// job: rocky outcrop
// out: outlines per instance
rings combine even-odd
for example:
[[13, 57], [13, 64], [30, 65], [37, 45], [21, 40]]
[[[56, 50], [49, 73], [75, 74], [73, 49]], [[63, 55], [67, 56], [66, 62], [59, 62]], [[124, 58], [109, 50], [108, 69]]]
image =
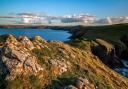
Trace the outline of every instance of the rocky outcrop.
[[53, 75], [60, 75], [65, 72], [67, 72], [70, 68], [71, 64], [67, 61], [63, 59], [59, 60], [57, 59], [51, 59], [50, 58], [49, 63], [51, 67], [51, 73], [53, 73]]
[[106, 41], [101, 39], [96, 39], [95, 42], [96, 42], [95, 45], [92, 45], [92, 52], [97, 56], [107, 65], [112, 68], [115, 67], [123, 67], [123, 62], [122, 64], [121, 60], [116, 53], [115, 46], [109, 42]]
[[20, 38], [18, 39], [21, 44], [31, 50], [34, 49], [34, 46], [32, 42], [25, 36], [20, 36], [22, 37], [18, 37]]
[[[6, 79], [11, 80], [15, 79], [16, 76], [21, 75], [35, 75], [39, 73], [37, 72], [43, 71], [41, 72], [46, 71], [41, 65], [41, 64], [37, 56], [32, 53], [33, 50], [36, 49], [40, 50], [40, 51], [46, 48], [49, 49], [51, 49], [45, 44], [48, 44], [47, 41], [43, 40], [40, 36], [36, 36], [33, 40], [34, 41], [31, 41], [26, 37], [25, 36], [19, 37], [17, 40], [14, 36], [10, 35], [7, 38], [5, 43], [2, 49], [1, 50], [1, 54], [0, 67], [1, 73], [7, 76]], [[51, 59], [50, 57], [47, 57], [47, 60], [45, 62], [50, 68], [50, 70], [49, 70], [53, 76], [57, 76], [60, 75], [65, 72], [69, 70], [67, 69], [70, 69], [70, 65], [69, 61], [67, 61], [61, 57], [56, 57], [55, 59]], [[50, 54], [48, 55], [50, 56]]]
[[[8, 79], [9, 79], [13, 80], [16, 76], [20, 74], [20, 75], [23, 74], [32, 74], [36, 75], [37, 72], [42, 71], [43, 71], [43, 69], [38, 63], [38, 62], [37, 58], [33, 55], [32, 55], [30, 50], [28, 49], [26, 47], [27, 44], [27, 47], [30, 46], [29, 48], [31, 49], [33, 46], [31, 42], [25, 37], [24, 36], [22, 40], [19, 40], [22, 42], [19, 42], [16, 38], [11, 35], [10, 35], [7, 40], [1, 52], [1, 61], [6, 67], [7, 68], [3, 67], [1, 67], [0, 66], [1, 70], [5, 71], [4, 74], [8, 74], [7, 80]], [[8, 73], [6, 72], [7, 70], [8, 72]]]
[[33, 40], [33, 45], [34, 43], [35, 48], [39, 49], [43, 49], [44, 48], [48, 46], [46, 45], [42, 45], [45, 43], [46, 43], [48, 42], [39, 36], [35, 36]]
[[100, 58], [105, 64], [109, 65], [109, 66], [114, 68], [115, 67], [119, 68], [120, 67], [124, 67], [123, 63], [121, 62], [124, 60], [128, 60], [128, 36], [126, 35], [124, 35], [124, 37], [123, 35], [119, 41], [111, 41], [109, 42], [101, 39], [97, 39], [95, 40], [96, 44], [97, 45], [93, 45], [92, 48], [92, 52]]
[[66, 89], [96, 89], [94, 85], [90, 83], [89, 82], [88, 80], [80, 77], [78, 78], [76, 78], [73, 83], [74, 83], [74, 85], [70, 85], [66, 87], [64, 88]]

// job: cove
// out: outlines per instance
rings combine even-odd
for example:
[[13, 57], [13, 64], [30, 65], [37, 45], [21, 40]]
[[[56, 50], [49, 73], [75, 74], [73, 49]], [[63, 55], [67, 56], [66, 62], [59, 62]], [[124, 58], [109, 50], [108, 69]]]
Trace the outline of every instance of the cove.
[[30, 38], [32, 38], [36, 36], [40, 36], [46, 40], [52, 41], [50, 40], [62, 41], [66, 41], [70, 39], [68, 38], [72, 35], [67, 31], [59, 29], [58, 30], [48, 29], [33, 29], [29, 28], [28, 30], [28, 28], [26, 29], [22, 28], [24, 29], [10, 29], [0, 28], [0, 35], [9, 34], [11, 34], [17, 37], [22, 36], [26, 36]]

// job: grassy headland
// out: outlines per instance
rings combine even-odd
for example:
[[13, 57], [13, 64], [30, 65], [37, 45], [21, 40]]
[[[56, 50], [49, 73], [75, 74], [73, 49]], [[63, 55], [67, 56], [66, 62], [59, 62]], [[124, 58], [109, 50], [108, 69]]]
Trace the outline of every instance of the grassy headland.
[[[0, 47], [2, 48], [1, 55], [1, 67], [0, 88], [3, 89], [43, 89], [41, 88], [48, 89], [64, 89], [64, 87], [69, 85], [74, 83], [72, 83], [75, 78], [80, 77], [88, 79], [91, 83], [93, 83], [95, 87], [98, 87], [98, 89], [127, 89], [128, 87], [128, 78], [125, 77], [116, 72], [110, 68], [115, 67], [119, 68], [124, 66], [123, 65], [121, 61], [120, 61], [122, 57], [121, 57], [123, 52], [128, 49], [126, 44], [127, 40], [127, 36], [123, 36], [128, 34], [128, 24], [121, 24], [119, 25], [105, 26], [91, 27], [77, 26], [64, 28], [66, 27], [56, 27], [56, 29], [61, 28], [66, 29], [70, 29], [69, 32], [73, 33], [72, 38], [72, 40], [68, 42], [64, 43], [65, 42], [48, 42], [43, 39], [40, 37], [34, 37], [36, 38], [30, 40], [26, 37], [16, 38], [11, 35], [7, 36], [1, 36], [0, 38], [2, 46]], [[2, 71], [5, 70], [9, 70], [9, 74], [5, 72]], [[44, 69], [40, 71], [38, 71], [38, 70], [38, 66], [40, 70], [42, 68]], [[30, 58], [32, 63], [30, 65], [29, 63]], [[36, 70], [34, 71], [35, 66], [37, 66]], [[28, 60], [29, 62], [25, 62]], [[18, 64], [20, 64], [20, 68], [19, 66]]]

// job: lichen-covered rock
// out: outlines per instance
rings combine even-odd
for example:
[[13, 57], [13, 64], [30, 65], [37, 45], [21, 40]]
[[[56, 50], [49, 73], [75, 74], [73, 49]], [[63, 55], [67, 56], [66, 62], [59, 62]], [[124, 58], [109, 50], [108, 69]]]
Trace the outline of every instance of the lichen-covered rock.
[[34, 49], [34, 46], [32, 42], [25, 36], [21, 36], [20, 38], [19, 36], [19, 40], [22, 45], [30, 49], [30, 50]]
[[35, 36], [34, 40], [39, 41], [46, 43], [47, 41], [43, 39], [43, 38], [39, 36]]
[[[18, 40], [14, 38], [16, 37], [10, 36], [7, 41], [3, 49], [2, 50], [1, 57], [1, 61], [6, 67], [7, 68], [0, 67], [1, 68], [3, 69], [0, 69], [6, 71], [8, 70], [9, 77], [7, 77], [7, 79], [11, 79], [9, 78], [13, 79], [19, 74], [32, 74], [36, 75], [37, 72], [42, 71], [43, 71], [43, 69], [38, 63], [38, 61], [36, 57], [35, 56], [31, 54], [30, 50], [25, 47], [25, 44], [21, 44], [24, 43], [27, 41], [24, 42], [24, 40], [22, 40], [22, 43], [17, 41]], [[28, 39], [26, 37], [25, 37], [25, 39]]]
[[93, 84], [89, 83], [90, 82], [86, 79], [80, 77], [76, 79], [75, 78], [74, 85], [79, 89], [95, 89], [95, 86]]
[[34, 40], [33, 38], [33, 43], [36, 48], [41, 49], [46, 47], [48, 46], [43, 44], [48, 42], [39, 36], [35, 36]]
[[94, 85], [95, 84], [88, 83], [90, 82], [86, 79], [79, 77], [80, 78], [76, 78], [74, 81], [74, 85], [70, 85], [64, 88], [67, 89], [96, 89]]
[[50, 58], [49, 63], [51, 66], [51, 72], [52, 70], [54, 74], [54, 72], [58, 75], [60, 75], [65, 72], [68, 71], [69, 67], [70, 69], [70, 63], [67, 61], [63, 59], [60, 60], [56, 59], [51, 59]]

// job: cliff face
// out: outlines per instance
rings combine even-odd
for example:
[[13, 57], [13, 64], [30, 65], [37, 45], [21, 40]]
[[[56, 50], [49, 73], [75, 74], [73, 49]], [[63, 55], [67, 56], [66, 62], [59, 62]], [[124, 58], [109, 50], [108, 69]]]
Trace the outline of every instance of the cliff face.
[[[83, 46], [87, 47], [87, 49], [82, 49], [71, 46], [62, 42], [55, 42], [57, 41], [48, 42], [41, 38], [41, 37], [37, 36], [31, 40], [26, 37], [22, 37], [16, 38], [14, 36], [10, 35], [8, 36], [3, 38], [4, 40], [1, 44], [0, 74], [0, 89], [43, 89], [41, 88], [48, 89], [96, 89], [94, 88], [103, 89], [127, 89], [128, 85], [128, 79], [124, 77], [112, 70], [101, 62], [99, 58], [92, 53], [91, 48], [91, 44], [86, 41], [83, 41], [87, 43]], [[107, 49], [110, 51], [112, 50]]]

